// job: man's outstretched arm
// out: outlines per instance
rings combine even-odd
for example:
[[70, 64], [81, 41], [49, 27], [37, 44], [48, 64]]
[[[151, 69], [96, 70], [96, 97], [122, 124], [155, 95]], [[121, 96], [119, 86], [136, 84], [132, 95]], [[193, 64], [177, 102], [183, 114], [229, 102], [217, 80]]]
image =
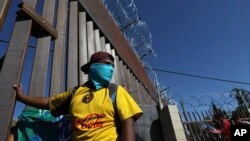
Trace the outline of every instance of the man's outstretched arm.
[[24, 92], [23, 92], [21, 84], [17, 84], [19, 85], [15, 85], [14, 84], [13, 89], [16, 90], [16, 99], [21, 102], [29, 106], [30, 106], [42, 109], [49, 109], [49, 102], [50, 98], [48, 97], [37, 97], [24, 95]]

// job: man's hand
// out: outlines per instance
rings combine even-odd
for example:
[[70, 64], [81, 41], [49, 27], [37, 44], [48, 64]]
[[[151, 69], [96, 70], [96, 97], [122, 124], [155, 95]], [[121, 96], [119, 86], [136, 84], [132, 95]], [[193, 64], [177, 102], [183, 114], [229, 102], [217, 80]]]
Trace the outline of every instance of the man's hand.
[[20, 84], [17, 84], [13, 85], [13, 88], [16, 92], [16, 98], [17, 100], [21, 100], [24, 95], [23, 88], [22, 90], [22, 85]]
[[37, 97], [25, 95], [24, 94], [22, 87], [22, 85], [20, 84], [15, 84], [13, 87], [13, 88], [16, 92], [16, 99], [21, 102], [27, 105], [38, 108], [43, 109], [49, 109], [49, 99], [51, 98], [45, 97]]

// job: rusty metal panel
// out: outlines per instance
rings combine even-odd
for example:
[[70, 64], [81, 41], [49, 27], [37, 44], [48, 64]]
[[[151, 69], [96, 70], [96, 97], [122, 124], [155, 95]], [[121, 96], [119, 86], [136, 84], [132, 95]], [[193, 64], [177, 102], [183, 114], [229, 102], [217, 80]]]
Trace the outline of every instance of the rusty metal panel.
[[[23, 65], [24, 60], [31, 30], [31, 26], [32, 22], [31, 20], [23, 20], [19, 21], [16, 21], [13, 32], [3, 64], [2, 69], [0, 73], [0, 98], [1, 96], [0, 103], [0, 129], [1, 127], [0, 134], [0, 139], [2, 140], [6, 140], [7, 135], [9, 128], [11, 124], [13, 112], [15, 104], [15, 93], [13, 89], [12, 88], [13, 84], [19, 83], [22, 71]], [[29, 4], [34, 7], [36, 4], [36, 0], [34, 0]]]
[[130, 72], [126, 65], [124, 65], [124, 71], [127, 83], [127, 87], [128, 91], [131, 91], [133, 86], [131, 85], [130, 76]]
[[20, 11], [21, 16], [27, 17], [25, 16], [27, 16], [33, 20], [32, 29], [32, 35], [36, 37], [42, 37], [52, 35], [50, 36], [54, 39], [56, 39], [58, 35], [57, 31], [47, 20], [42, 17], [31, 7], [30, 7], [28, 3], [24, 2], [18, 5], [21, 9], [21, 13]]
[[[30, 84], [29, 91], [29, 95], [36, 96], [45, 96], [46, 82], [46, 78], [48, 69], [49, 57], [50, 46], [51, 40], [51, 36], [46, 37], [38, 38], [35, 56], [33, 66]], [[55, 6], [55, 0], [45, 0], [44, 3], [43, 13], [42, 16], [51, 24], [52, 24], [54, 16]]]
[[133, 72], [137, 78], [141, 81], [149, 92], [153, 95], [157, 95], [155, 89], [151, 83], [142, 65], [133, 51], [129, 46], [129, 45], [125, 38], [121, 33], [121, 32], [116, 25], [112, 18], [103, 4], [100, 0], [79, 0], [79, 1], [88, 13], [110, 42], [114, 47], [119, 55]]
[[94, 32], [93, 21], [88, 21], [87, 24], [87, 38], [88, 52], [88, 60], [90, 60], [91, 55], [95, 52], [94, 41]]
[[154, 104], [155, 104], [156, 99], [155, 101], [149, 92], [148, 92], [144, 86], [143, 85], [142, 91], [143, 91], [142, 95], [144, 103], [145, 104], [149, 104], [147, 105]]
[[136, 102], [137, 100], [139, 104], [141, 101], [140, 87], [139, 81], [134, 77], [135, 85], [136, 89], [135, 93], [136, 97]]
[[[86, 63], [88, 62], [88, 58], [87, 54], [88, 56], [87, 49], [87, 32], [86, 25], [87, 27], [86, 16], [86, 12], [79, 12], [79, 67], [80, 67]], [[80, 84], [82, 84], [86, 81], [88, 80], [88, 76], [84, 74], [84, 73], [80, 71], [79, 76]]]
[[126, 71], [126, 66], [123, 65], [123, 61], [121, 61], [120, 60], [119, 65], [121, 72], [120, 70], [121, 74], [121, 77], [120, 75], [121, 79], [122, 85], [123, 86], [126, 88], [128, 88], [127, 80], [126, 77], [125, 72], [126, 74], [125, 69]]
[[58, 36], [57, 40], [55, 40], [54, 52], [53, 59], [52, 67], [51, 80], [51, 84], [50, 95], [52, 96], [61, 92], [64, 91], [64, 84], [65, 66], [64, 64], [65, 56], [66, 38], [67, 32], [66, 28], [67, 24], [67, 13], [69, 0], [59, 0], [58, 3], [58, 8], [57, 23], [56, 28], [58, 31]]
[[131, 82], [133, 87], [130, 93], [132, 94], [130, 95], [133, 95], [135, 100], [138, 101], [139, 100], [138, 95], [138, 86], [136, 82], [136, 79], [133, 75], [132, 73], [131, 78]]
[[139, 98], [139, 103], [142, 103], [143, 98], [142, 100], [143, 92], [143, 87], [142, 83], [138, 81], [139, 89], [139, 96], [138, 100]]
[[79, 68], [78, 63], [78, 1], [71, 1], [70, 3], [70, 7], [69, 12], [70, 10], [69, 19], [69, 28], [68, 47], [68, 57], [67, 74], [67, 89], [73, 88], [73, 87], [78, 85], [78, 72]]
[[7, 14], [10, 4], [10, 1], [12, 0], [1, 0], [0, 3], [0, 31], [1, 31], [3, 24]]
[[129, 86], [129, 92], [131, 96], [135, 99], [136, 99], [136, 98], [133, 92], [135, 91], [135, 86], [132, 79], [133, 75], [128, 68], [127, 73], [128, 80]]
[[121, 62], [118, 55], [116, 53], [115, 61], [115, 65], [117, 69], [118, 80], [118, 84], [121, 85], [123, 85], [122, 72], [121, 73], [122, 69], [120, 63]]

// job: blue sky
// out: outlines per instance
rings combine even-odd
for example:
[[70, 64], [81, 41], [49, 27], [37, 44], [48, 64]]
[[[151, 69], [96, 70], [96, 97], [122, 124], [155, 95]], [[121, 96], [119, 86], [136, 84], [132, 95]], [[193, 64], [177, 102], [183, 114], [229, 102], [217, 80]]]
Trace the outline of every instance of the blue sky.
[[[135, 0], [140, 18], [147, 23], [149, 29], [152, 35], [153, 41], [152, 45], [157, 57], [153, 59], [148, 60], [152, 66], [154, 68], [178, 72], [196, 75], [216, 78], [230, 80], [246, 82], [250, 83], [250, 8], [249, 10], [250, 0], [163, 0], [152, 2], [153, 1]], [[249, 90], [250, 90], [250, 86], [246, 85], [223, 82], [184, 76], [161, 72], [156, 72], [160, 83], [170, 88], [172, 96], [179, 95], [187, 99], [191, 96], [198, 96], [206, 94], [215, 96], [217, 93], [221, 93], [225, 91], [229, 91], [235, 87], [243, 88]]]
[[[134, 0], [138, 10], [138, 14], [141, 19], [146, 22], [152, 35], [153, 42], [152, 46], [156, 54], [156, 58], [145, 59], [153, 68], [190, 74], [216, 78], [230, 80], [246, 82], [250, 83], [250, 17], [249, 0], [161, 0], [152, 2], [148, 0]], [[189, 101], [191, 96], [209, 95], [214, 97], [218, 93], [229, 91], [235, 87], [244, 88], [250, 91], [250, 85], [245, 85], [197, 78], [173, 74], [156, 71], [158, 79], [162, 86], [170, 87], [171, 95], [177, 99], [176, 94], [181, 96], [185, 99]], [[10, 32], [5, 32], [9, 30], [4, 28], [0, 35], [0, 39], [5, 40], [9, 40]], [[1, 46], [0, 57], [2, 56], [5, 49], [6, 43], [0, 43]], [[13, 19], [7, 19], [6, 23], [10, 23]], [[31, 47], [28, 52], [34, 51]], [[19, 114], [21, 112], [16, 112], [15, 116]], [[16, 15], [12, 12], [12, 17]], [[28, 65], [33, 62], [28, 62]], [[28, 72], [31, 70], [24, 70]]]

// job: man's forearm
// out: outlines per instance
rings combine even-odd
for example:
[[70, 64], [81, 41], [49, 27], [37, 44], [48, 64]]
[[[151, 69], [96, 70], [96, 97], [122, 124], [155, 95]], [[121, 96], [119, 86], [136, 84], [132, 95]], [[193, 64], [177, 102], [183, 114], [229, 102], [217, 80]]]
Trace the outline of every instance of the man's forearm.
[[38, 108], [43, 109], [49, 109], [49, 99], [51, 98], [47, 97], [37, 97], [22, 95], [24, 96], [22, 96], [18, 99], [21, 103], [22, 102], [27, 105]]

